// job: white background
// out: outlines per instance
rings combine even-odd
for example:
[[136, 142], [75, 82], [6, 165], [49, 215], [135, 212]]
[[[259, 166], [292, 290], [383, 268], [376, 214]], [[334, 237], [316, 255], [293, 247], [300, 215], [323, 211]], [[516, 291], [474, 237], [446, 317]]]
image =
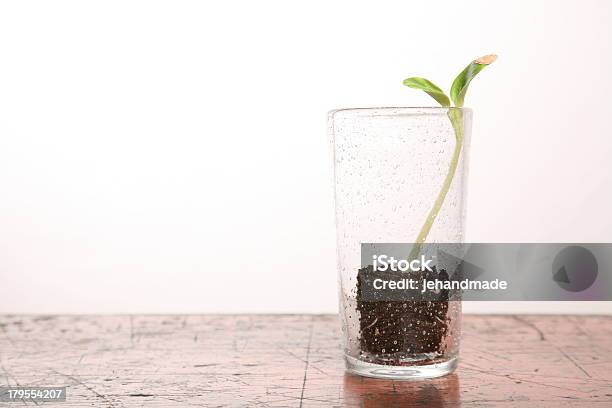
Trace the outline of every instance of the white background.
[[[18, 1], [0, 2], [0, 312], [40, 313], [177, 312], [332, 312], [337, 311], [332, 181], [326, 129], [326, 111], [338, 107], [432, 105], [428, 97], [400, 85], [405, 76], [423, 75], [448, 88], [453, 77], [473, 58], [495, 51], [500, 59], [475, 80], [466, 99], [474, 114], [467, 240], [510, 242], [612, 241], [612, 172], [612, 50], [612, 2], [604, 0], [544, 1], [280, 1], [73, 1]], [[612, 311], [606, 304], [517, 304], [469, 305], [471, 311]]]

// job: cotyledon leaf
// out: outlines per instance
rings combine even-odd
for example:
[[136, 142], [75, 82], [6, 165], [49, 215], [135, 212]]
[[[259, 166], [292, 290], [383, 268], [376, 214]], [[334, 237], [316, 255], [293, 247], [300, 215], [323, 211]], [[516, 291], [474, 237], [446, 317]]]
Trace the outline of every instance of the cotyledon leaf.
[[462, 107], [463, 105], [466, 92], [471, 81], [478, 73], [488, 65], [492, 63], [497, 59], [496, 55], [491, 54], [479, 58], [471, 62], [455, 79], [452, 84], [450, 92], [450, 96], [456, 107]]
[[450, 106], [450, 101], [448, 96], [436, 85], [430, 81], [424, 78], [416, 77], [412, 77], [404, 80], [403, 84], [408, 87], [424, 91], [438, 102], [442, 106], [446, 107]]

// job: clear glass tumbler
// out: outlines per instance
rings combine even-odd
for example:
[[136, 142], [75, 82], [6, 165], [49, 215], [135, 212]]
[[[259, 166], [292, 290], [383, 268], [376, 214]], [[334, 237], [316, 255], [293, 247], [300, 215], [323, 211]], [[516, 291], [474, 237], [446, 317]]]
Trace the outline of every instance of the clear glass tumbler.
[[464, 108], [441, 108], [372, 108], [335, 110], [329, 113], [329, 131], [333, 140], [338, 263], [340, 290], [340, 315], [343, 332], [345, 360], [348, 372], [371, 377], [401, 379], [438, 377], [449, 373], [456, 368], [459, 348], [461, 301], [414, 302], [382, 301], [365, 301], [360, 298], [357, 278], [361, 265], [360, 243], [458, 243], [463, 241], [465, 212], [466, 182], [471, 121], [471, 110]]

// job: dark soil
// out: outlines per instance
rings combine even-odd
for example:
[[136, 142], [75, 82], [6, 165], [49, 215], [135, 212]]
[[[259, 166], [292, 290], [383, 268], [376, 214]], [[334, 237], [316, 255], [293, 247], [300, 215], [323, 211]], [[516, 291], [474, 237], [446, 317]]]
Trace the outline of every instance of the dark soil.
[[[443, 353], [444, 340], [448, 330], [447, 312], [449, 304], [447, 294], [443, 294], [440, 301], [431, 301], [410, 300], [402, 301], [363, 301], [361, 282], [365, 275], [372, 272], [372, 265], [358, 270], [357, 299], [357, 308], [360, 313], [360, 344], [362, 352], [379, 356], [393, 364], [393, 359], [400, 359], [422, 353]], [[417, 274], [411, 273], [410, 277], [421, 280], [437, 273], [434, 267], [434, 272], [429, 272], [427, 276], [421, 271]], [[447, 275], [445, 271], [441, 271], [441, 276]]]

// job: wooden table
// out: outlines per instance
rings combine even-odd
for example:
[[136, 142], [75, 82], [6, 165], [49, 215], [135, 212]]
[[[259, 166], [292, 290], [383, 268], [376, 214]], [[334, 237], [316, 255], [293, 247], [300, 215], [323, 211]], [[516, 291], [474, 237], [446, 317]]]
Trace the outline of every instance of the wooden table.
[[[402, 382], [361, 378], [344, 373], [337, 317], [326, 315], [191, 315], [187, 316], [0, 316], [0, 386], [68, 386], [67, 402], [54, 404], [61, 407], [169, 407], [173, 406], [234, 407], [460, 407], [612, 407], [612, 317], [543, 316], [464, 316], [460, 369], [455, 374], [434, 380]], [[0, 403], [15, 408], [23, 403]]]

